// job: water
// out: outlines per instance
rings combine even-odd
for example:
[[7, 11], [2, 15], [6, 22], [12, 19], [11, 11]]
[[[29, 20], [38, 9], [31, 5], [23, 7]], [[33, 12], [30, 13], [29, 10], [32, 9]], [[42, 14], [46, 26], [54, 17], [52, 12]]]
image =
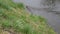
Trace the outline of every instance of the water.
[[57, 32], [60, 34], [60, 16], [51, 12], [47, 12], [47, 10], [41, 9], [42, 10], [37, 9], [39, 10], [35, 9], [29, 7], [28, 11], [29, 9], [30, 11], [30, 12], [36, 15], [39, 15], [47, 19], [48, 24]]
[[47, 8], [49, 6], [44, 6], [40, 3], [44, 2], [44, 0], [13, 0], [14, 2], [19, 3], [21, 2], [28, 6], [38, 8]]
[[48, 6], [44, 6], [40, 3], [45, 1], [43, 0], [14, 0], [14, 2], [20, 3], [20, 2], [24, 3], [27, 7], [27, 10], [32, 13], [43, 17], [47, 19], [48, 24], [52, 27], [53, 27], [53, 29], [57, 32], [59, 33], [57, 34], [60, 34], [60, 2], [59, 4], [58, 2], [53, 10], [52, 12]]

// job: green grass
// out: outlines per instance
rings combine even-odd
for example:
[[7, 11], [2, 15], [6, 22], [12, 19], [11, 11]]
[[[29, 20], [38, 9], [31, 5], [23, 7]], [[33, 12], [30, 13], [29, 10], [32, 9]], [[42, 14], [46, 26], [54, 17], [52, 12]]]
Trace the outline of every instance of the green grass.
[[23, 4], [21, 3], [18, 4], [13, 2], [10, 0], [0, 0], [0, 26], [4, 29], [9, 29], [7, 30], [13, 29], [11, 30], [15, 32], [15, 33], [19, 32], [17, 33], [24, 34], [56, 34], [52, 28], [47, 25], [46, 19], [43, 18], [43, 17], [31, 14], [27, 12], [26, 11]]

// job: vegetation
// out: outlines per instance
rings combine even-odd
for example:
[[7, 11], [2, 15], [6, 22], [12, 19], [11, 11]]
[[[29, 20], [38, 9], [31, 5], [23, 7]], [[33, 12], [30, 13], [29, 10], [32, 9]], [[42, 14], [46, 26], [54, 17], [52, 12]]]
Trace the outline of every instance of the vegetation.
[[[12, 2], [12, 0], [0, 0], [0, 32], [1, 32], [0, 34], [3, 33], [3, 31], [7, 31], [13, 34], [14, 33], [14, 34], [56, 34], [54, 31], [51, 27], [49, 27], [46, 22], [46, 19], [43, 18], [43, 17], [31, 14], [33, 14], [26, 12], [26, 10], [25, 10], [24, 5], [22, 3], [17, 4], [17, 3]], [[2, 30], [4, 30], [2, 31]], [[5, 33], [4, 33], [5, 34]]]

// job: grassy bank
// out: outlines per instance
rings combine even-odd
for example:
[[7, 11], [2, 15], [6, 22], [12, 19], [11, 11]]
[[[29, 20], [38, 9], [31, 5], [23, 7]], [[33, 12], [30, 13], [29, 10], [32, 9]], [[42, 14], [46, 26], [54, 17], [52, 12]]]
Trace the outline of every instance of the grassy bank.
[[[54, 30], [47, 25], [46, 21], [43, 17], [31, 14], [27, 12], [26, 11], [22, 3], [18, 3], [20, 4], [15, 3], [10, 0], [0, 0], [0, 31], [1, 33], [0, 34], [4, 32], [4, 31], [6, 31], [10, 33], [19, 34], [55, 34]], [[3, 31], [2, 32], [2, 30], [3, 30]], [[6, 33], [4, 33], [4, 34], [5, 34]]]

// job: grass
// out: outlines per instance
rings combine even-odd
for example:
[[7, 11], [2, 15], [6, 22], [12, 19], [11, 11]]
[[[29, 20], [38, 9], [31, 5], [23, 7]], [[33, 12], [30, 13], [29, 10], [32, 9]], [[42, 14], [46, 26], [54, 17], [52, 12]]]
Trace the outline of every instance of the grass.
[[0, 27], [2, 30], [6, 30], [12, 32], [13, 30], [13, 33], [18, 34], [56, 34], [52, 28], [47, 25], [46, 19], [43, 18], [43, 17], [31, 14], [31, 13], [26, 12], [26, 11], [23, 4], [21, 3], [18, 4], [13, 2], [10, 0], [0, 0]]

